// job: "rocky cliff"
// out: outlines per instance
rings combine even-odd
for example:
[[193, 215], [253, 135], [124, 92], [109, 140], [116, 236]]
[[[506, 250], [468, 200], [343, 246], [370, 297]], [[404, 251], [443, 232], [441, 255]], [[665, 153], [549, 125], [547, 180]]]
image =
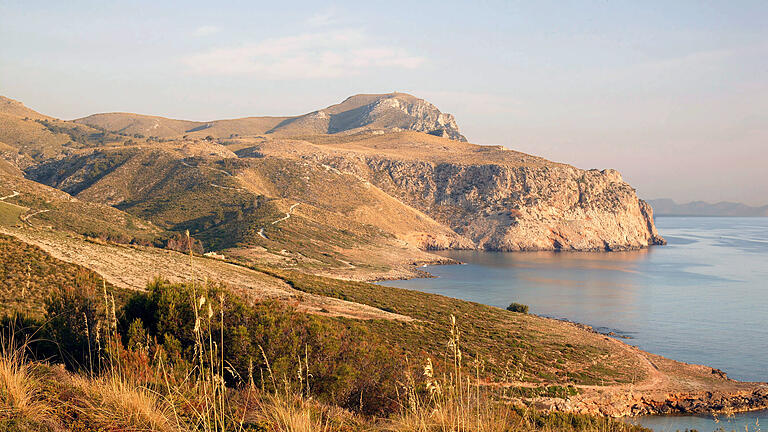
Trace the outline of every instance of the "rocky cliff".
[[377, 158], [366, 159], [370, 180], [375, 184], [400, 196], [403, 200], [447, 224], [458, 233], [473, 240], [480, 249], [506, 251], [559, 250], [615, 250], [636, 249], [664, 243], [655, 227], [650, 206], [636, 196], [635, 192], [615, 170], [598, 171], [594, 170], [584, 171], [569, 167], [551, 167], [535, 168], [494, 165], [475, 165], [414, 163]]
[[[329, 151], [327, 146], [320, 151], [309, 150], [304, 156], [361, 178], [446, 225], [463, 237], [471, 239], [479, 249], [505, 251], [564, 250], [596, 251], [637, 249], [665, 242], [656, 230], [651, 207], [637, 197], [634, 189], [614, 170], [584, 170], [497, 148], [489, 149], [464, 143], [444, 154], [436, 147], [424, 147], [425, 154], [415, 155], [401, 150], [401, 156], [381, 150], [381, 146], [371, 143], [378, 154], [371, 154], [370, 148], [359, 149], [364, 140], [355, 150]], [[432, 248], [452, 247], [448, 244], [431, 243]], [[402, 147], [406, 150], [409, 136], [403, 135]]]
[[466, 141], [465, 137], [460, 133], [455, 118], [450, 114], [443, 113], [434, 105], [422, 99], [403, 93], [393, 93], [389, 94], [354, 95], [340, 103], [305, 115], [286, 120], [267, 132], [285, 135], [298, 135], [310, 133], [335, 134], [342, 133], [352, 133], [364, 131], [375, 131], [379, 133], [396, 132], [405, 130], [421, 132], [460, 141]]
[[[131, 170], [112, 171], [111, 167], [122, 165], [127, 152], [147, 153], [162, 148], [169, 157], [200, 158], [224, 166], [242, 166], [231, 161], [239, 158], [250, 173], [239, 178], [232, 169], [202, 168], [200, 185], [220, 191], [252, 191], [258, 195], [311, 204], [324, 211], [321, 224], [338, 219], [338, 214], [380, 229], [411, 246], [424, 249], [471, 248], [506, 251], [561, 250], [617, 250], [636, 249], [664, 243], [654, 225], [652, 210], [614, 170], [585, 170], [499, 147], [467, 143], [452, 116], [441, 112], [431, 103], [404, 93], [354, 95], [340, 103], [302, 116], [275, 118], [256, 118], [211, 122], [201, 126], [183, 121], [133, 115], [124, 119], [122, 114], [89, 117], [81, 121], [106, 129], [119, 128], [117, 132], [94, 133], [88, 126], [69, 122], [44, 123], [13, 116], [16, 126], [34, 127], [34, 133], [52, 135], [50, 148], [42, 149], [54, 156], [40, 158], [40, 167], [25, 167], [28, 176], [90, 199], [116, 205], [112, 192], [130, 183]], [[148, 127], [150, 131], [168, 130], [167, 134], [184, 133], [181, 137], [159, 140], [139, 134], [129, 137], [121, 119]], [[83, 146], [96, 148], [109, 142], [109, 152], [66, 148], [70, 136], [85, 137]], [[58, 168], [61, 156], [74, 152], [82, 163], [73, 170]], [[147, 156], [146, 166], [157, 174], [169, 168]], [[134, 200], [154, 199], [154, 188], [134, 192]], [[275, 187], [266, 188], [249, 182], [257, 178]], [[195, 164], [173, 162], [188, 172]], [[221, 179], [208, 179], [211, 173], [227, 174]], [[17, 139], [11, 143], [30, 141], [31, 134]], [[336, 170], [333, 176], [318, 175], [328, 169]], [[116, 178], [108, 183], [100, 179], [105, 176]]]

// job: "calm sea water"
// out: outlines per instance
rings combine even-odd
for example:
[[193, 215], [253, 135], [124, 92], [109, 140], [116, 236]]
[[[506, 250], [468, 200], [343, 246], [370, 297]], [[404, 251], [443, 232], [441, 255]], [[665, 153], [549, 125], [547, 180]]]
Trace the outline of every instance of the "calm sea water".
[[[571, 320], [591, 325], [600, 331], [611, 331], [632, 338], [625, 341], [651, 352], [684, 362], [706, 364], [723, 370], [737, 380], [768, 381], [768, 218], [685, 218], [659, 217], [657, 227], [670, 244], [642, 251], [607, 253], [502, 253], [467, 251], [452, 251], [443, 253], [467, 265], [431, 266], [425, 269], [439, 278], [384, 282], [385, 284], [455, 297], [501, 307], [514, 301], [530, 305], [532, 313]], [[694, 427], [704, 431], [719, 428], [744, 430], [742, 422], [754, 429], [755, 419], [768, 426], [768, 412], [739, 416], [734, 423], [715, 423], [709, 418], [676, 417], [646, 418], [641, 422], [659, 430], [673, 430]]]

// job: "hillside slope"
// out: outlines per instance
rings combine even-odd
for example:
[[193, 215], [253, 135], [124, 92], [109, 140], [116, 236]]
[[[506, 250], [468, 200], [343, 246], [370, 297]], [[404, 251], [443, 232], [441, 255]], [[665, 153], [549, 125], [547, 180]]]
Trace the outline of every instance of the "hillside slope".
[[75, 120], [73, 122], [111, 131], [133, 135], [150, 136], [163, 138], [198, 137], [212, 136], [218, 138], [272, 134], [284, 136], [351, 133], [367, 130], [386, 132], [410, 130], [466, 141], [452, 115], [440, 112], [437, 107], [426, 101], [404, 93], [355, 95], [338, 104], [305, 115], [286, 117], [253, 117], [203, 122], [179, 120], [129, 113], [112, 113], [96, 114]]
[[[334, 317], [349, 327], [360, 329], [382, 340], [394, 356], [406, 356], [419, 364], [429, 357], [438, 366], [446, 354], [446, 341], [451, 338], [451, 315], [461, 332], [461, 349], [468, 363], [477, 360], [483, 365], [476, 372], [485, 386], [503, 389], [506, 400], [564, 411], [617, 416], [676, 412], [701, 413], [716, 409], [748, 410], [768, 407], [768, 386], [764, 383], [747, 383], [730, 380], [720, 371], [704, 366], [685, 364], [647, 353], [578, 324], [524, 314], [437, 295], [365, 283], [343, 281], [266, 267], [253, 269], [215, 260], [145, 247], [95, 243], [45, 230], [0, 227], [0, 243], [13, 246], [14, 253], [7, 259], [14, 269], [23, 268], [24, 256], [31, 253], [58, 267], [84, 267], [96, 272], [115, 288], [140, 291], [153, 276], [163, 276], [180, 282], [222, 281], [249, 303], [276, 300], [308, 313]], [[15, 280], [23, 280], [16, 270]], [[18, 292], [18, 285], [8, 287]]]
[[[237, 150], [241, 157], [264, 155], [297, 159], [330, 167], [369, 182], [392, 196], [430, 216], [464, 237], [471, 239], [477, 247], [489, 250], [619, 250], [640, 248], [664, 243], [655, 228], [651, 207], [637, 197], [633, 188], [623, 181], [619, 173], [612, 170], [583, 170], [499, 147], [475, 145], [413, 132], [402, 132], [382, 135], [370, 134], [353, 135], [343, 140], [329, 140], [327, 136], [307, 137], [303, 140], [264, 140], [254, 147]], [[444, 244], [435, 246], [448, 248], [453, 246]]]
[[149, 222], [105, 204], [80, 200], [60, 190], [40, 184], [17, 175], [0, 172], [0, 226], [39, 227], [48, 227], [54, 230], [125, 243], [131, 242], [149, 244], [167, 235], [165, 231]]
[[19, 130], [6, 137], [5, 160], [33, 180], [65, 191], [82, 200], [111, 205], [173, 232], [191, 231], [207, 250], [224, 251], [231, 257], [254, 263], [263, 262], [358, 280], [416, 275], [413, 264], [442, 260], [424, 250], [454, 248], [512, 251], [529, 250], [620, 250], [641, 248], [664, 242], [656, 230], [651, 209], [615, 171], [584, 170], [495, 146], [483, 146], [466, 143], [453, 118], [422, 99], [400, 93], [380, 95], [355, 95], [336, 105], [298, 117], [249, 118], [201, 123], [130, 114], [102, 114], [70, 122], [22, 119], [15, 113], [5, 114]]

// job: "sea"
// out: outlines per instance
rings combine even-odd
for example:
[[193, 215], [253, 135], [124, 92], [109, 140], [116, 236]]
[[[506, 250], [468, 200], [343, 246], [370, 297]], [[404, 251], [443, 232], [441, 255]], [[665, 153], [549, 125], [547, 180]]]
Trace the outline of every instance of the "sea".
[[[725, 371], [731, 378], [749, 381], [768, 381], [768, 218], [662, 217], [656, 217], [656, 225], [668, 244], [638, 251], [601, 253], [579, 252], [521, 252], [447, 251], [439, 253], [465, 264], [428, 266], [424, 269], [437, 278], [387, 281], [383, 284], [439, 294], [500, 307], [516, 302], [529, 305], [530, 313], [587, 324], [604, 333], [612, 332], [625, 342], [678, 361], [708, 365]], [[736, 414], [734, 418], [716, 418], [709, 416], [652, 416], [629, 419], [657, 431], [712, 430], [759, 430], [762, 424], [768, 425], [768, 411]]]

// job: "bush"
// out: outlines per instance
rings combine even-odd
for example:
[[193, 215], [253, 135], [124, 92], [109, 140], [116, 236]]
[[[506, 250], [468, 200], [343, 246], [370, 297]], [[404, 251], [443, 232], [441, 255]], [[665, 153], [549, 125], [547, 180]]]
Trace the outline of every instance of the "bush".
[[528, 314], [529, 310], [529, 306], [524, 304], [513, 302], [506, 308], [508, 311], [526, 314]]
[[172, 364], [181, 369], [195, 363], [195, 309], [198, 305], [199, 328], [224, 346], [223, 358], [227, 368], [224, 378], [229, 385], [236, 386], [252, 382], [258, 387], [274, 390], [282, 389], [284, 377], [296, 377], [297, 369], [310, 376], [309, 388], [320, 400], [371, 414], [391, 413], [396, 409], [397, 382], [404, 367], [376, 337], [344, 320], [304, 314], [278, 302], [247, 304], [230, 293], [225, 287], [209, 284], [204, 287], [187, 284], [174, 284], [158, 279], [148, 285], [148, 293], [135, 293], [122, 310], [119, 327], [123, 336], [123, 343], [134, 347], [147, 340], [157, 341], [158, 347]]
[[87, 370], [92, 369], [99, 354], [97, 350], [97, 327], [103, 319], [103, 309], [96, 298], [97, 288], [94, 284], [78, 283], [53, 291], [46, 300], [45, 307], [45, 321], [44, 334], [49, 341], [55, 344], [54, 350], [42, 343], [40, 349], [44, 352], [49, 350], [53, 351], [54, 357], [61, 361], [72, 370]]

